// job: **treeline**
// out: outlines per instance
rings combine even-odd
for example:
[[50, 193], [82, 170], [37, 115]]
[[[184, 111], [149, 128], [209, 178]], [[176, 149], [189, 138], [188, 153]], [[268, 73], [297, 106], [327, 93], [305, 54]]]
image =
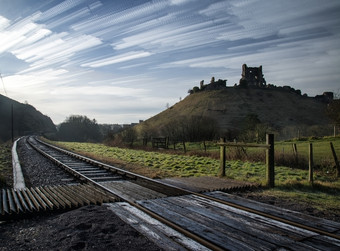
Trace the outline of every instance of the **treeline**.
[[147, 122], [144, 122], [137, 131], [137, 135], [143, 138], [144, 145], [154, 137], [167, 137], [170, 144], [176, 145], [178, 143], [182, 143], [185, 149], [185, 142], [201, 142], [210, 141], [218, 137], [220, 130], [217, 122], [211, 118], [203, 116], [179, 116], [170, 122], [159, 127], [155, 127]]
[[103, 142], [109, 145], [120, 146], [127, 146], [131, 147], [136, 141], [141, 142], [145, 146], [151, 142], [153, 138], [167, 138], [167, 143], [175, 145], [182, 142], [185, 148], [185, 142], [209, 141], [215, 139], [219, 132], [219, 130], [217, 122], [209, 118], [202, 116], [191, 116], [189, 117], [178, 117], [168, 123], [161, 126], [155, 126], [147, 121], [137, 126], [125, 128], [121, 131], [117, 133], [108, 133]]
[[71, 115], [70, 117], [66, 118], [64, 122], [57, 126], [57, 133], [50, 136], [49, 138], [55, 140], [75, 142], [101, 142], [107, 138], [109, 138], [114, 134], [122, 131], [122, 127], [118, 125], [98, 124], [96, 119], [90, 119], [86, 116], [82, 115]]
[[226, 131], [222, 131], [217, 121], [210, 117], [204, 116], [179, 116], [172, 120], [159, 126], [156, 126], [148, 121], [146, 121], [135, 127], [131, 127], [124, 130], [119, 133], [113, 134], [109, 137], [105, 138], [105, 143], [115, 146], [132, 146], [136, 141], [143, 142], [143, 145], [148, 145], [154, 138], [166, 138], [167, 140], [168, 147], [175, 148], [177, 144], [182, 144], [182, 149], [186, 150], [185, 142], [201, 142], [205, 147], [205, 142], [210, 141], [217, 140], [221, 137], [225, 137], [229, 141], [237, 140], [247, 142], [265, 142], [266, 133], [272, 128], [261, 122], [256, 114], [248, 114], [244, 119], [237, 129]]
[[99, 127], [95, 119], [91, 120], [85, 116], [78, 115], [74, 115], [69, 117], [59, 126], [57, 136], [59, 140], [64, 141], [88, 142], [98, 142], [102, 140], [102, 136], [100, 132]]
[[191, 141], [191, 142], [213, 140], [219, 133], [218, 123], [212, 119], [202, 116], [179, 117], [173, 120], [169, 123], [157, 128], [147, 122], [145, 122], [137, 128], [133, 127], [115, 127], [111, 125], [100, 125], [94, 120], [82, 115], [72, 115], [59, 125], [55, 139], [63, 141], [90, 142], [104, 142], [113, 145], [127, 145], [132, 146], [137, 141], [142, 141], [146, 144], [151, 141], [153, 137], [166, 137], [174, 144]]

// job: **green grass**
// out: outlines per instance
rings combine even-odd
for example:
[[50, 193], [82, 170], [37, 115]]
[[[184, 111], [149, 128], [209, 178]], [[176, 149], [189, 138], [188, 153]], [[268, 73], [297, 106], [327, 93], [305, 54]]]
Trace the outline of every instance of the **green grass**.
[[115, 147], [109, 147], [102, 144], [82, 143], [58, 142], [58, 144], [73, 151], [85, 153], [98, 156], [105, 159], [109, 158], [113, 160], [117, 160], [131, 164], [139, 165], [148, 168], [161, 171], [168, 174], [170, 176], [184, 177], [191, 176], [209, 175], [216, 176], [218, 172], [219, 162], [213, 159], [203, 157], [182, 155], [168, 154], [157, 152], [149, 152], [141, 150], [134, 150]]
[[[299, 155], [307, 159], [308, 159], [309, 149], [309, 144], [312, 143], [313, 147], [313, 155], [315, 164], [320, 165], [327, 161], [334, 162], [333, 156], [331, 151], [330, 142], [332, 142], [336, 153], [340, 156], [340, 137], [326, 137], [317, 139], [311, 138], [305, 138], [300, 140], [296, 140], [280, 142], [275, 142], [276, 153], [293, 154], [293, 149], [292, 145], [295, 143], [297, 147], [297, 151]], [[338, 155], [338, 160], [340, 157]]]
[[[336, 153], [339, 160], [340, 160], [340, 137], [309, 138], [303, 138], [299, 140], [279, 141], [275, 141], [275, 155], [284, 157], [289, 158], [293, 155], [293, 144], [295, 143], [297, 147], [298, 155], [300, 159], [305, 161], [304, 165], [308, 167], [309, 145], [311, 142], [313, 145], [313, 157], [315, 165], [321, 167], [330, 166], [334, 166], [334, 159], [331, 151], [330, 142], [332, 142]], [[244, 148], [246, 152], [247, 156], [241, 151], [237, 152], [237, 149], [234, 147], [227, 147], [227, 158], [232, 159], [235, 155], [239, 155], [244, 159], [257, 159], [264, 162], [265, 160], [263, 156], [265, 151], [263, 149], [255, 148]], [[186, 145], [187, 153], [200, 151], [203, 152], [204, 148], [202, 142], [187, 142]], [[219, 148], [216, 143], [217, 142], [206, 142], [207, 148], [207, 152], [213, 155], [218, 156], [219, 152]], [[182, 149], [182, 144], [177, 144], [175, 149]], [[169, 148], [173, 148], [173, 145], [170, 145]]]
[[[86, 143], [62, 142], [58, 142], [58, 144], [73, 151], [84, 153], [88, 155], [95, 156], [105, 159], [120, 160], [118, 161], [137, 165], [157, 171], [160, 171], [168, 177], [210, 176], [218, 176], [220, 161], [209, 157], [204, 157], [192, 155], [184, 155], [163, 153], [158, 151], [153, 152], [140, 150], [126, 149], [115, 147], [110, 147], [102, 144]], [[266, 184], [266, 168], [264, 163], [258, 162], [236, 161], [226, 161], [226, 176], [232, 179]], [[281, 166], [275, 166], [275, 184], [280, 185], [292, 182], [306, 182], [308, 177], [308, 171]], [[327, 182], [337, 182], [333, 175], [326, 175], [322, 172], [315, 171], [314, 176], [314, 181]]]

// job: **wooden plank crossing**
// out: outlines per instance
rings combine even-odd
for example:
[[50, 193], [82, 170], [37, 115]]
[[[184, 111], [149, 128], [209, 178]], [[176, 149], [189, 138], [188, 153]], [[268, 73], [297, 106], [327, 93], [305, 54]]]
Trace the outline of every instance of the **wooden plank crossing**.
[[186, 250], [205, 251], [209, 250], [207, 248], [185, 236], [146, 214], [140, 210], [132, 206], [125, 202], [121, 202], [117, 203], [109, 203], [109, 209], [111, 210], [123, 220], [129, 224], [133, 227], [138, 231], [143, 233], [148, 238], [156, 243], [160, 247], [165, 250]]
[[316, 233], [289, 225], [269, 218], [244, 211], [213, 201], [193, 195], [185, 195], [183, 196], [162, 198], [151, 200], [146, 200], [138, 201], [138, 203], [154, 212], [212, 242], [229, 250], [271, 250], [281, 248], [295, 250], [340, 250], [340, 241], [333, 238], [322, 236]]
[[258, 184], [251, 183], [242, 181], [238, 181], [229, 179], [214, 177], [203, 176], [201, 177], [178, 177], [162, 179], [161, 178], [160, 182], [182, 188], [191, 191], [201, 193], [201, 192], [216, 191], [216, 190], [225, 192], [238, 190], [249, 189], [258, 187]]
[[124, 199], [130, 201], [140, 200], [147, 199], [153, 199], [167, 196], [163, 194], [152, 190], [148, 188], [144, 187], [132, 182], [123, 180], [119, 180], [121, 181], [103, 182], [100, 184], [114, 192], [115, 194]]
[[264, 206], [264, 204], [256, 201], [250, 200], [234, 195], [217, 191], [215, 192], [209, 192], [205, 194], [225, 201], [238, 204], [252, 209], [259, 210], [266, 213], [276, 216], [280, 217], [309, 226], [314, 227], [332, 233], [340, 233], [340, 222], [337, 222], [308, 215], [298, 212], [282, 208], [279, 208], [269, 204]]

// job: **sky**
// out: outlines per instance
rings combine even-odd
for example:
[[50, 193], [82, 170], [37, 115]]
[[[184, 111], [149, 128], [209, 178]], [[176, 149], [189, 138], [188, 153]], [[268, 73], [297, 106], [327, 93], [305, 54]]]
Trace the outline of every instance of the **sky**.
[[20, 102], [27, 102], [59, 124], [71, 115], [84, 115], [101, 123], [117, 124], [132, 123], [148, 119], [185, 98], [190, 90], [202, 80], [209, 84], [211, 77], [227, 80], [227, 86], [232, 86], [240, 80], [244, 62], [251, 67], [262, 66], [265, 79], [269, 83], [279, 86], [288, 85], [312, 97], [327, 91], [340, 92], [340, 0], [227, 0], [156, 0], [152, 1], [132, 0], [0, 0], [0, 71], [2, 79], [0, 93]]

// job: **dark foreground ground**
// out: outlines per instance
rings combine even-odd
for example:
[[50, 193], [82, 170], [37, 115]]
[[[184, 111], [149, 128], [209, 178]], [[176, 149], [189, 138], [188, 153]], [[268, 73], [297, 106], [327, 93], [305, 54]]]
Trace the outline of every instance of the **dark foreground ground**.
[[0, 250], [59, 250], [162, 250], [156, 245], [150, 241], [130, 226], [125, 223], [110, 210], [106, 209], [106, 206], [88, 206], [64, 213], [44, 216], [39, 216], [29, 219], [24, 219], [12, 222], [0, 224]]

